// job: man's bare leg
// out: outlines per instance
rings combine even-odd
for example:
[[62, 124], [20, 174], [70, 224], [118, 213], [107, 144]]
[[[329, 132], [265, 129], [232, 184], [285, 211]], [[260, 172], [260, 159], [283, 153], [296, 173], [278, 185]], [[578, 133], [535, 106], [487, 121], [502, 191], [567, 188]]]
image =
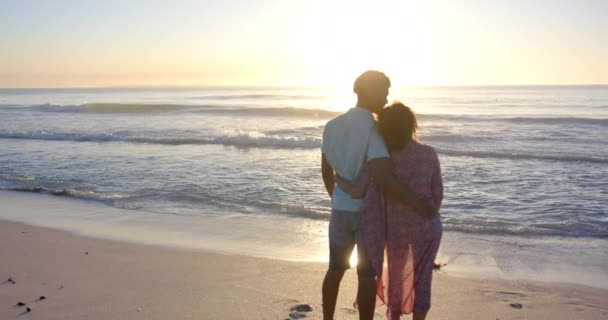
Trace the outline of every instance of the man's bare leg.
[[340, 283], [344, 275], [345, 271], [336, 271], [328, 270], [326, 274], [323, 282], [322, 291], [323, 315], [324, 320], [333, 320], [337, 298], [339, 290]]
[[365, 276], [359, 276], [358, 283], [357, 301], [359, 310], [359, 316], [360, 320], [372, 320], [374, 315], [376, 298], [376, 284], [375, 277]]

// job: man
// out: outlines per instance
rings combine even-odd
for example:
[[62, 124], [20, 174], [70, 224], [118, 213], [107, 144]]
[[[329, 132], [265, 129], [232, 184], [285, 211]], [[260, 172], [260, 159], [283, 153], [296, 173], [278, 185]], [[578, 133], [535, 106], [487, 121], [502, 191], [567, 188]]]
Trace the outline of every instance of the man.
[[375, 181], [387, 196], [395, 197], [399, 200], [427, 211], [432, 209], [428, 204], [418, 200], [398, 184], [391, 174], [388, 150], [376, 128], [373, 113], [378, 113], [386, 104], [390, 86], [390, 79], [380, 71], [370, 71], [363, 72], [356, 80], [353, 89], [357, 97], [357, 106], [328, 122], [323, 132], [322, 161], [322, 174], [326, 190], [332, 199], [332, 210], [329, 227], [330, 264], [323, 282], [322, 294], [324, 320], [333, 319], [340, 283], [345, 272], [349, 267], [349, 260], [355, 244], [357, 244], [358, 263], [357, 267], [358, 283], [357, 301], [361, 320], [373, 319], [375, 304], [375, 274], [365, 250], [362, 236], [360, 210], [363, 200], [353, 198], [334, 184], [334, 173], [352, 181], [365, 163], [369, 163]]

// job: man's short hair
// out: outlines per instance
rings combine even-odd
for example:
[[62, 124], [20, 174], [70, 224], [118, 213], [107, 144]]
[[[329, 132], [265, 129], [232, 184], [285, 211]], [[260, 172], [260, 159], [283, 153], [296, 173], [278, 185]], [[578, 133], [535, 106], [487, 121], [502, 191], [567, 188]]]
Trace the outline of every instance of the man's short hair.
[[383, 72], [373, 70], [369, 70], [364, 72], [355, 80], [353, 90], [358, 95], [364, 92], [369, 92], [370, 90], [379, 89], [390, 88], [391, 84], [390, 80]]

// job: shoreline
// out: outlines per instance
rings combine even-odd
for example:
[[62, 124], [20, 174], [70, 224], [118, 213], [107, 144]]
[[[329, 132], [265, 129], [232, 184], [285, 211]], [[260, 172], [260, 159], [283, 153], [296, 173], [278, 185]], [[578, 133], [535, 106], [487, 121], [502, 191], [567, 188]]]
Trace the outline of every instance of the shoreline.
[[[10, 221], [59, 230], [90, 238], [120, 241], [135, 244], [152, 245], [170, 249], [185, 249], [223, 254], [248, 256], [300, 262], [326, 262], [328, 257], [327, 246], [327, 222], [261, 215], [241, 215], [224, 212], [206, 214], [199, 216], [176, 216], [116, 208], [103, 203], [38, 194], [33, 194], [10, 191], [0, 191], [0, 202], [4, 208], [0, 212], [0, 221]], [[445, 232], [437, 259], [447, 265], [442, 272], [459, 277], [482, 279], [513, 280], [532, 280], [550, 283], [562, 282], [608, 289], [608, 239], [596, 239], [529, 238], [508, 236], [492, 236]]]

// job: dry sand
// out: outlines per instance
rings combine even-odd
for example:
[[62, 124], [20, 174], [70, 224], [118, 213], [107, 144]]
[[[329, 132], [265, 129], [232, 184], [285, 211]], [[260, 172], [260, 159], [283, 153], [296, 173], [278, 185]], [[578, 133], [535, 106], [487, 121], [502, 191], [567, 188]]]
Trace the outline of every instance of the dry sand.
[[[216, 254], [200, 251], [167, 248], [83, 237], [60, 231], [10, 222], [0, 222], [0, 319], [288, 319], [303, 316], [312, 319], [321, 319], [320, 288], [326, 265], [322, 263], [298, 262]], [[433, 304], [428, 319], [608, 319], [608, 290], [567, 284], [463, 278], [445, 275], [441, 271], [435, 273], [433, 288]], [[336, 319], [357, 319], [357, 313], [351, 308], [356, 286], [355, 272], [349, 270], [341, 288]], [[300, 304], [309, 304], [313, 311], [295, 314], [291, 309]], [[384, 309], [379, 308], [377, 319], [383, 319]], [[17, 302], [24, 302], [27, 306], [17, 307]], [[510, 304], [521, 304], [521, 310]], [[7, 282], [11, 277], [16, 283]]]

